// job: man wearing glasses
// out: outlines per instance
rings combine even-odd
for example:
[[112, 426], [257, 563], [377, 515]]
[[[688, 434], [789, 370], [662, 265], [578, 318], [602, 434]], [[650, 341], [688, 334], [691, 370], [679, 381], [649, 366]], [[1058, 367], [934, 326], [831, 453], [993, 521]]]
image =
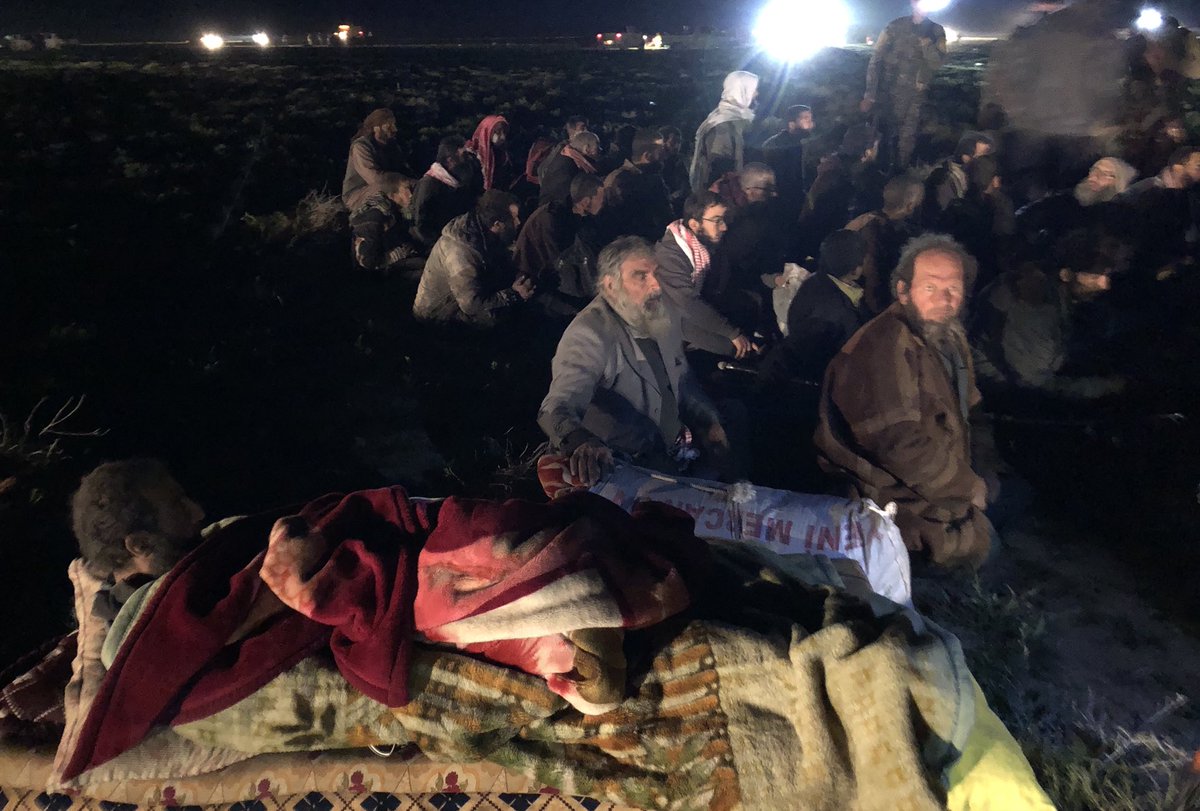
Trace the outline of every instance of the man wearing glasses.
[[741, 359], [757, 349], [747, 336], [733, 325], [702, 296], [706, 278], [712, 269], [714, 252], [727, 231], [726, 219], [727, 207], [712, 191], [694, 193], [685, 201], [683, 217], [670, 224], [654, 250], [658, 264], [657, 277], [664, 294], [681, 315], [683, 339], [693, 348]]

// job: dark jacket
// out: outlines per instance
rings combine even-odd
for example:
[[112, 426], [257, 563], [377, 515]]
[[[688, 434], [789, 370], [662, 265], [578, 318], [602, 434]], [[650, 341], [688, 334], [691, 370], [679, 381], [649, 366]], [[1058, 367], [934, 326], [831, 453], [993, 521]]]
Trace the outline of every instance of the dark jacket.
[[540, 167], [538, 173], [540, 181], [539, 206], [552, 202], [571, 205], [570, 187], [574, 177], [582, 171], [576, 163], [569, 157], [563, 154], [561, 149], [551, 157], [546, 158]]
[[807, 188], [805, 172], [805, 160], [806, 154], [805, 143], [809, 133], [801, 132], [794, 132], [784, 129], [764, 142], [762, 148], [764, 161], [775, 171], [776, 181], [780, 199], [785, 209], [792, 219], [799, 215]]
[[789, 346], [789, 370], [792, 376], [803, 380], [820, 381], [829, 363], [847, 342], [868, 321], [868, 314], [861, 300], [857, 306], [828, 274], [820, 273], [801, 284], [789, 307], [787, 315], [788, 336], [783, 343]]
[[660, 238], [666, 226], [674, 219], [666, 187], [660, 174], [636, 165], [627, 160], [623, 165], [608, 175], [605, 180], [605, 213], [613, 235], [638, 235], [652, 242]]
[[[814, 438], [821, 466], [829, 473], [845, 476], [854, 491], [882, 506], [894, 501], [898, 508], [896, 521], [910, 550], [927, 549], [934, 563], [948, 566], [963, 564], [978, 566], [987, 556], [990, 545], [990, 525], [971, 499], [981, 480], [971, 467], [969, 428], [961, 410], [958, 396], [939, 353], [919, 336], [908, 323], [903, 307], [897, 302], [858, 331], [829, 364], [822, 388], [819, 423]], [[979, 402], [969, 350], [964, 339], [958, 349], [964, 363], [971, 406]]]
[[545, 273], [552, 273], [558, 256], [571, 245], [579, 226], [578, 217], [565, 205], [558, 203], [548, 203], [537, 208], [523, 226], [516, 242], [514, 260], [518, 274], [538, 279]]
[[412, 205], [413, 217], [413, 234], [420, 242], [430, 247], [437, 241], [446, 225], [455, 218], [470, 211], [474, 204], [475, 194], [466, 184], [453, 188], [432, 176], [426, 174], [419, 181], [414, 192]]

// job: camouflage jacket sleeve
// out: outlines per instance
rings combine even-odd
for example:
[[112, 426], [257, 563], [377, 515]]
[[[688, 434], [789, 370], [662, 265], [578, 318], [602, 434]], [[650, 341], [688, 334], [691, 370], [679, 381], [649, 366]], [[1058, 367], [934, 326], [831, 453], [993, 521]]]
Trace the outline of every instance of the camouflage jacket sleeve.
[[863, 96], [864, 100], [871, 102], [876, 101], [879, 84], [881, 63], [887, 58], [886, 53], [890, 51], [891, 45], [888, 31], [886, 27], [879, 35], [874, 46], [867, 70], [865, 91]]
[[483, 326], [493, 325], [502, 311], [521, 302], [520, 296], [509, 286], [490, 294], [484, 287], [482, 277], [484, 260], [477, 252], [462, 245], [453, 245], [446, 255], [449, 273], [449, 287], [458, 307], [471, 322]]
[[917, 76], [917, 86], [920, 90], [928, 86], [934, 74], [941, 68], [947, 55], [948, 47], [944, 27], [934, 23], [931, 27], [933, 37], [921, 37], [919, 42], [921, 57], [921, 64]]

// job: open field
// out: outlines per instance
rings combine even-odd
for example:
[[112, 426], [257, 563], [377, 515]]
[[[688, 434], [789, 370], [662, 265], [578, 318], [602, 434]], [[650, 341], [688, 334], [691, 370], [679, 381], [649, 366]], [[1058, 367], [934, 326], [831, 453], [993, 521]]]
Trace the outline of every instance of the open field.
[[[536, 487], [520, 464], [543, 438], [532, 420], [547, 384], [553, 343], [432, 334], [411, 321], [412, 284], [353, 274], [344, 217], [320, 195], [339, 191], [349, 137], [367, 111], [392, 106], [415, 170], [427, 166], [438, 138], [453, 132], [469, 135], [482, 114], [507, 115], [517, 147], [576, 112], [599, 124], [676, 124], [689, 133], [716, 101], [722, 75], [740, 66], [762, 73], [766, 111], [800, 101], [814, 105], [822, 147], [834, 146], [859, 97], [865, 51], [830, 52], [789, 76], [732, 50], [629, 53], [501, 48], [246, 49], [205, 56], [184, 47], [87, 48], [0, 60], [0, 370], [0, 573], [0, 665], [64, 626], [70, 609], [64, 567], [73, 554], [65, 501], [81, 474], [103, 459], [138, 453], [163, 457], [213, 518], [303, 500], [329, 490], [403, 482], [419, 493], [530, 494]], [[1143, 414], [1183, 411], [1200, 401], [1198, 378], [1175, 372], [1197, 366], [1163, 348], [1171, 373], [1156, 370], [1127, 411], [1087, 425], [997, 423], [1002, 449], [1037, 493], [1001, 564], [977, 585], [918, 582], [919, 602], [961, 634], [983, 685], [1066, 808], [1154, 808], [1182, 753], [1200, 748], [1200, 590], [1193, 585], [1200, 557], [1200, 438], [1195, 420], [1142, 420]], [[937, 159], [973, 120], [986, 48], [958, 50], [935, 84], [919, 154]], [[1129, 786], [1130, 799], [1085, 800], [1090, 782]], [[56, 411], [82, 397], [81, 407], [54, 424]]]

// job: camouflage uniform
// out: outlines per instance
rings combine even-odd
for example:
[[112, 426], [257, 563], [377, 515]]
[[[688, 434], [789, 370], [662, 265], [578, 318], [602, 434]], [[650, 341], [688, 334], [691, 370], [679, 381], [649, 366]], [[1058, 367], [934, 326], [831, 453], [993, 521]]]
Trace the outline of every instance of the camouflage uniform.
[[942, 26], [927, 19], [917, 24], [909, 16], [893, 20], [878, 37], [868, 68], [864, 100], [872, 103], [881, 137], [881, 159], [884, 165], [897, 169], [906, 167], [911, 159], [919, 126], [920, 113], [926, 90], [935, 72], [941, 67], [947, 52], [945, 32]]

